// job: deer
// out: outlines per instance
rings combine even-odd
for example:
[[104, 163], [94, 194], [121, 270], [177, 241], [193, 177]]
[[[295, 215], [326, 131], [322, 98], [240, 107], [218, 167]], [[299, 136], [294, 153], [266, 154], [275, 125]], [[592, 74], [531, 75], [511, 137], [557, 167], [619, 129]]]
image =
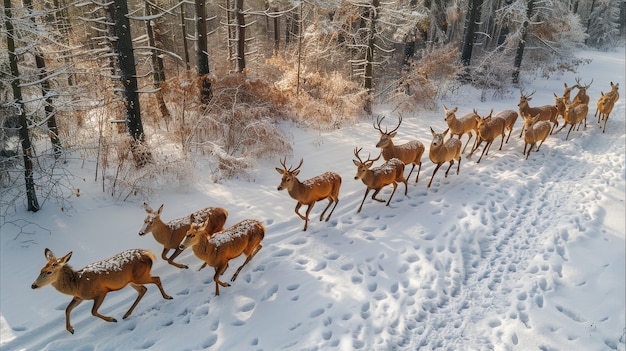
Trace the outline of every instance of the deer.
[[429, 150], [429, 159], [436, 165], [427, 188], [430, 188], [432, 182], [436, 173], [443, 163], [448, 162], [450, 163], [445, 175], [446, 179], [448, 174], [456, 159], [458, 164], [456, 173], [459, 174], [461, 161], [461, 147], [462, 143], [459, 139], [451, 138], [444, 142], [444, 139], [449, 130], [449, 128], [442, 133], [436, 133], [431, 126], [430, 129], [433, 138]]
[[462, 134], [467, 134], [469, 138], [463, 148], [462, 153], [464, 153], [466, 148], [473, 136], [472, 131], [475, 131], [477, 126], [475, 118], [477, 114], [475, 108], [472, 113], [468, 113], [458, 118], [457, 118], [455, 114], [458, 110], [458, 106], [450, 110], [443, 104], [445, 116], [444, 120], [446, 121], [450, 131], [450, 139], [457, 134], [460, 141]]
[[[155, 240], [164, 246], [161, 256], [161, 258], [172, 265], [182, 269], [188, 269], [187, 265], [177, 263], [173, 261], [183, 252], [179, 248], [180, 243], [185, 236], [193, 221], [203, 221], [210, 216], [212, 227], [208, 229], [213, 232], [222, 230], [228, 215], [228, 211], [219, 207], [208, 207], [195, 212], [188, 216], [172, 220], [166, 223], [161, 220], [161, 214], [163, 210], [163, 203], [155, 212], [145, 201], [142, 206], [147, 214], [142, 227], [139, 232], [140, 237], [152, 231]], [[175, 251], [168, 259], [167, 254], [172, 249]], [[199, 268], [204, 268], [205, 264]]]
[[204, 223], [196, 223], [192, 224], [184, 239], [181, 243], [179, 249], [184, 250], [191, 246], [195, 255], [201, 260], [215, 269], [215, 273], [213, 279], [215, 283], [215, 295], [219, 296], [219, 286], [226, 287], [232, 286], [229, 283], [220, 281], [220, 276], [223, 275], [228, 267], [228, 262], [232, 259], [238, 257], [243, 253], [246, 257], [244, 263], [239, 267], [231, 278], [231, 282], [235, 281], [243, 267], [246, 266], [262, 247], [261, 243], [265, 235], [265, 227], [259, 220], [247, 219], [233, 225], [221, 231], [213, 233], [209, 230], [213, 225], [210, 223], [211, 219], [207, 218]]
[[[551, 132], [559, 125], [557, 118], [557, 110], [556, 106], [551, 105], [547, 105], [536, 107], [529, 107], [529, 101], [532, 100], [532, 95], [534, 95], [535, 91], [528, 95], [525, 95], [524, 90], [520, 88], [520, 101], [518, 105], [520, 115], [524, 116], [529, 114], [533, 116], [540, 115], [539, 120], [546, 120], [552, 122], [553, 124]], [[520, 133], [520, 138], [524, 131], [523, 127]]]
[[84, 300], [93, 300], [92, 315], [108, 322], [118, 322], [115, 318], [100, 314], [98, 310], [109, 292], [120, 290], [129, 284], [138, 292], [138, 296], [128, 311], [124, 314], [123, 319], [129, 317], [148, 289], [143, 284], [155, 284], [159, 289], [164, 299], [172, 300], [172, 297], [166, 294], [159, 277], [151, 275], [151, 269], [156, 258], [154, 254], [148, 250], [134, 249], [124, 251], [107, 259], [92, 263], [77, 271], [73, 270], [67, 263], [72, 255], [71, 251], [63, 257], [57, 258], [51, 250], [46, 247], [44, 254], [47, 262], [41, 270], [39, 275], [31, 285], [31, 289], [38, 289], [50, 284], [61, 293], [73, 296], [65, 311], [66, 319], [66, 330], [74, 335], [74, 329], [71, 324], [70, 317], [71, 311]]
[[559, 116], [564, 117], [564, 115], [566, 104], [570, 100], [567, 100], [565, 96], [561, 97], [558, 96], [554, 93], [553, 92], [555, 104], [555, 108], [557, 109], [557, 120]]
[[570, 99], [571, 93], [571, 92], [575, 87], [576, 89], [576, 85], [573, 85], [568, 87], [567, 83], [564, 83], [564, 91], [562, 97], [563, 100], [568, 103], [571, 102], [571, 97]]
[[472, 156], [473, 152], [479, 148], [484, 140], [486, 144], [477, 162], [478, 164], [484, 155], [488, 155], [488, 152], [494, 140], [499, 136], [501, 136], [501, 142], [499, 150], [501, 150], [504, 142], [505, 128], [506, 123], [504, 119], [497, 117], [492, 117], [492, 112], [488, 116], [483, 118], [479, 116], [476, 117], [478, 128], [478, 134], [479, 136], [475, 145], [468, 156], [468, 158]]
[[572, 130], [577, 123], [578, 125], [578, 130], [580, 127], [580, 125], [584, 119], [585, 120], [588, 113], [588, 105], [584, 104], [579, 104], [577, 105], [572, 102], [571, 104], [567, 104], [564, 117], [565, 121], [564, 125], [557, 132], [565, 128], [568, 124], [571, 125], [566, 137], [566, 140], [568, 140], [569, 135]]
[[388, 185], [393, 185], [393, 190], [386, 204], [388, 207], [400, 181], [405, 184], [405, 197], [408, 191], [407, 179], [403, 177], [405, 165], [402, 161], [396, 158], [392, 158], [380, 166], [371, 169], [374, 162], [380, 159], [381, 155], [374, 159], [370, 159], [369, 154], [367, 160], [363, 161], [359, 155], [362, 148], [357, 149], [355, 147], [354, 154], [357, 159], [352, 161], [357, 167], [357, 171], [354, 180], [360, 179], [367, 188], [361, 203], [357, 211], [359, 214], [370, 190], [375, 190], [371, 197], [374, 201], [385, 202], [384, 200], [375, 198], [382, 188]]
[[502, 118], [505, 122], [505, 130], [509, 131], [508, 135], [505, 141], [507, 144], [512, 133], [513, 128], [517, 120], [518, 116], [518, 112], [513, 110], [505, 110], [500, 112], [493, 117], [498, 118]]
[[[527, 160], [532, 150], [539, 141], [539, 144], [535, 150], [538, 151], [545, 140], [550, 133], [551, 127], [550, 123], [547, 121], [538, 121], [538, 115], [534, 117], [529, 115], [526, 116], [524, 116], [525, 122], [525, 131], [524, 140], [525, 142], [523, 152]], [[531, 145], [527, 153], [526, 151], [527, 145]]]
[[614, 106], [615, 100], [613, 100], [611, 96], [601, 92], [601, 96], [597, 103], [597, 109], [594, 116], [598, 117], [597, 123], [600, 124], [602, 120], [605, 123], [601, 126], [603, 134], [605, 132], [606, 124]]
[[[306, 180], [302, 182], [297, 179], [300, 169], [303, 163], [303, 159], [301, 159], [299, 165], [294, 169], [286, 167], [286, 158], [280, 162], [284, 169], [276, 167], [276, 171], [282, 175], [281, 181], [277, 189], [279, 191], [287, 189], [290, 196], [297, 201], [295, 212], [301, 219], [305, 221], [303, 231], [307, 231], [309, 214], [316, 202], [326, 199], [330, 200], [326, 207], [322, 212], [320, 216], [320, 221], [322, 221], [325, 213], [334, 202], [333, 206], [325, 221], [329, 220], [339, 201], [339, 195], [342, 179], [337, 173], [331, 172], [326, 172], [322, 174]], [[300, 214], [299, 210], [302, 205], [308, 206], [304, 216]]]
[[400, 116], [398, 124], [392, 131], [388, 132], [386, 128], [383, 133], [381, 126], [380, 126], [385, 117], [383, 116], [382, 118], [378, 117], [374, 128], [380, 132], [380, 138], [375, 147], [381, 148], [382, 156], [384, 160], [388, 161], [394, 158], [401, 160], [405, 165], [412, 164], [411, 170], [406, 178], [408, 181], [416, 165], [419, 165], [415, 182], [418, 182], [422, 164], [421, 159], [425, 149], [424, 145], [419, 140], [412, 140], [406, 143], [399, 145], [394, 145], [393, 140], [402, 121], [402, 116]]
[[591, 81], [588, 85], [581, 85], [580, 80], [580, 78], [576, 78], [576, 83], [578, 83], [574, 86], [579, 89], [572, 102], [576, 105], [580, 104], [584, 104], [588, 105], [590, 100], [590, 98], [586, 93], [587, 89], [592, 85], [593, 79]]

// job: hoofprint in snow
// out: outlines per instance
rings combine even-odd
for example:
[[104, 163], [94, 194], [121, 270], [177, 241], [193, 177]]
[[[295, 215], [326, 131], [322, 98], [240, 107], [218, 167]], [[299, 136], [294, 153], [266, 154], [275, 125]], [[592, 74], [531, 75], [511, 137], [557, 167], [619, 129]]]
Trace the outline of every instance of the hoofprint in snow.
[[[419, 183], [409, 182], [408, 197], [398, 192], [389, 206], [367, 199], [361, 213], [356, 212], [366, 187], [354, 178], [353, 150], [356, 146], [376, 156], [379, 134], [368, 121], [327, 133], [304, 131], [287, 123], [282, 128], [296, 140], [289, 163], [305, 158], [300, 177], [306, 179], [330, 170], [343, 177], [337, 208], [329, 222], [317, 220], [326, 202], [315, 204], [307, 232], [293, 210], [297, 201], [275, 189], [281, 180], [274, 170], [280, 159], [260, 163], [252, 181], [232, 180], [217, 184], [202, 181], [192, 189], [163, 191], [146, 201], [166, 204], [168, 219], [178, 218], [208, 206], [220, 206], [230, 211], [226, 227], [247, 218], [260, 219], [267, 229], [263, 247], [232, 284], [215, 297], [212, 269], [197, 272], [200, 263], [189, 249], [176, 259], [192, 268], [184, 271], [157, 259], [152, 273], [161, 277], [165, 290], [175, 298], [166, 302], [152, 285], [130, 318], [111, 324], [91, 316], [89, 301], [71, 312], [75, 335], [64, 330], [64, 311], [71, 298], [50, 288], [34, 291], [29, 288], [43, 263], [44, 247], [61, 252], [73, 251], [73, 265], [79, 267], [137, 246], [157, 252], [162, 248], [152, 237], [138, 237], [144, 215], [140, 199], [115, 203], [92, 181], [80, 185], [82, 197], [74, 199], [74, 212], [63, 213], [50, 204], [34, 215], [21, 209], [3, 222], [1, 256], [1, 350], [198, 350], [202, 349], [231, 350], [393, 350], [625, 350], [625, 303], [625, 104], [622, 96], [615, 106], [603, 135], [592, 117], [600, 91], [608, 92], [611, 80], [625, 87], [624, 48], [612, 53], [582, 52], [593, 61], [573, 73], [525, 82], [526, 90], [535, 90], [533, 104], [553, 104], [553, 93], [561, 94], [564, 82], [572, 85], [576, 77], [595, 81], [587, 91], [591, 98], [587, 129], [574, 130], [565, 142], [565, 131], [548, 137], [540, 150], [524, 161], [520, 118], [503, 150], [492, 149], [478, 164], [464, 152], [460, 174], [437, 175], [430, 189], [425, 188], [435, 166], [424, 155]], [[416, 139], [429, 146], [431, 128], [445, 130], [444, 111], [423, 111], [404, 118], [395, 142]], [[475, 108], [481, 115], [516, 108], [520, 94], [513, 90], [506, 99], [480, 103], [479, 94], [469, 91], [442, 102], [463, 114]], [[108, 294], [100, 312], [120, 317], [137, 294], [132, 288]], [[72, 171], [92, 180], [94, 170], [70, 160]], [[231, 262], [227, 277], [244, 261], [241, 256]], [[392, 187], [385, 187], [379, 196], [388, 198]], [[394, 111], [379, 110], [393, 121]]]

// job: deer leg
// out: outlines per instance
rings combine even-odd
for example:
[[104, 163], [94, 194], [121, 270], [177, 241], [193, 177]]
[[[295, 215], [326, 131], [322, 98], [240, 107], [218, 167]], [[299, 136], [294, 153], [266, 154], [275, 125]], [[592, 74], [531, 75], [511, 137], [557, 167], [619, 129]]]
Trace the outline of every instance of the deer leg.
[[103, 303], [105, 296], [106, 298], [106, 293], [95, 297], [94, 302], [91, 312], [92, 315], [100, 318], [108, 322], [117, 322], [117, 320], [111, 317], [105, 316], [99, 313], [98, 310], [102, 303]]
[[207, 265], [206, 261], [205, 264], [204, 262], [198, 270], [199, 271], [200, 271], [206, 267]]
[[394, 195], [397, 188], [397, 182], [394, 181], [392, 184], [393, 185], [393, 189], [391, 194], [387, 202], [386, 206], [389, 206], [391, 200], [393, 196]]
[[429, 188], [430, 187], [436, 173], [439, 168], [441, 167], [442, 163], [438, 163], [434, 170], [428, 185], [427, 188]]
[[[169, 300], [173, 299], [172, 297], [166, 294], [163, 287], [161, 282], [160, 277], [156, 276], [151, 276], [149, 280], [150, 281], [142, 282], [143, 283], [152, 283], [156, 285], [159, 289], [164, 299], [169, 299]], [[205, 264], [202, 266], [206, 266], [206, 262]]]
[[[333, 198], [329, 196], [328, 199], [329, 201], [327, 205], [323, 211], [320, 216], [320, 221], [322, 221], [324, 215], [328, 209], [334, 201], [334, 199]], [[329, 216], [327, 217], [330, 217], [330, 213]], [[334, 211], [334, 206], [333, 209]], [[328, 218], [327, 219], [328, 221]]]
[[74, 297], [71, 301], [66, 308], [66, 313], [65, 311], [66, 317], [66, 330], [67, 330], [72, 334], [74, 334], [74, 330], [70, 322], [70, 314], [73, 309], [80, 304], [83, 300], [78, 298]]
[[311, 211], [315, 203], [316, 202], [312, 202], [312, 203], [308, 205], [305, 216], [305, 225], [303, 231], [306, 231], [308, 227], [308, 222], [309, 214]]
[[572, 124], [570, 128], [566, 137], [566, 142], [568, 139], [568, 137], [573, 128], [574, 128], [575, 124]]
[[406, 179], [410, 179], [410, 177], [415, 167], [415, 165], [413, 162], [412, 167], [407, 177], [406, 178]]
[[[419, 175], [421, 171], [422, 162], [420, 161], [418, 164], [418, 170], [416, 178], [416, 181], [415, 181], [417, 184], [419, 177]], [[409, 179], [410, 178], [407, 178], [407, 182]]]
[[173, 261], [174, 259], [180, 255], [183, 251], [184, 250], [179, 250], [181, 249], [177, 247], [174, 252], [167, 260], [168, 263], [182, 269], [188, 269], [188, 266], [186, 265], [177, 263]]
[[447, 178], [448, 173], [451, 168], [452, 167], [454, 163], [454, 159], [452, 159], [449, 164], [449, 166], [445, 173], [445, 177]]
[[302, 203], [298, 202], [295, 208], [295, 212], [302, 220], [306, 220], [306, 219], [303, 215], [302, 216], [299, 212], [300, 207], [301, 209]]
[[230, 284], [220, 281], [219, 278], [226, 270], [228, 266], [229, 265], [225, 264], [217, 267], [215, 267], [215, 274], [213, 279], [215, 283], [215, 289], [216, 287], [215, 294], [217, 296], [219, 296], [219, 285], [223, 286], [224, 287], [228, 287], [231, 285]]
[[381, 189], [382, 191], [382, 186], [381, 188], [375, 189], [374, 193], [373, 193], [371, 198], [376, 201], [381, 202], [385, 202], [384, 200], [376, 198], [376, 196], [380, 191]]
[[364, 202], [368, 194], [371, 189], [369, 188], [367, 188], [361, 203], [357, 211], [358, 214], [361, 210]]
[[460, 172], [461, 157], [459, 154], [459, 157], [457, 161], [457, 170], [456, 174], [458, 175]]
[[469, 159], [473, 154], [475, 150], [477, 150], [482, 143], [483, 141], [482, 139], [478, 140], [478, 136], [476, 140], [476, 141], [468, 156]]
[[504, 129], [501, 135], [501, 144], [499, 148], [499, 150], [503, 150], [502, 149], [504, 142], [505, 136], [505, 132]]
[[162, 252], [161, 257], [164, 261], [169, 261], [169, 260], [166, 255], [169, 251], [169, 250], [171, 250], [166, 247], [165, 246]]
[[608, 118], [608, 114], [604, 120], [603, 133], [605, 132], [606, 125]]
[[464, 153], [466, 149], [466, 148], [473, 136], [473, 135], [470, 131], [469, 136], [469, 138], [465, 144], [464, 149], [463, 147], [462, 153]]
[[510, 128], [509, 133], [505, 142], [506, 143], [508, 144], [508, 142], [512, 133], [512, 126], [511, 129]]
[[136, 299], [132, 305], [126, 313], [124, 314], [123, 319], [125, 319], [130, 316], [132, 312], [142, 298], [145, 294], [147, 290], [148, 289], [144, 286], [140, 284], [130, 283], [131, 287], [135, 289], [138, 293], [138, 295]]
[[242, 265], [237, 269], [235, 273], [231, 279], [232, 282], [234, 282], [238, 276], [238, 275], [242, 269], [258, 252], [262, 247], [262, 245], [260, 244], [258, 245], [257, 245], [250, 255], [247, 256], [246, 259]]
[[[339, 199], [337, 198], [330, 198], [333, 200], [334, 204], [334, 205], [326, 219], [326, 221], [328, 221], [335, 209], [338, 203]], [[329, 205], [330, 207], [330, 204]]]
[[477, 161], [477, 163], [479, 163], [484, 155], [487, 154], [488, 154], [488, 150], [492, 142], [487, 142], [487, 143], [484, 148], [481, 154], [481, 155]]

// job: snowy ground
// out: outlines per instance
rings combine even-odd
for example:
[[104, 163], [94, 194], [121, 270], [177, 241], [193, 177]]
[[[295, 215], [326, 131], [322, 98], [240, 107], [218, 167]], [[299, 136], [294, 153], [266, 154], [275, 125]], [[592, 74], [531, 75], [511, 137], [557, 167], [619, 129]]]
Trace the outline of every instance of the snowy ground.
[[[575, 77], [594, 82], [588, 92], [591, 97], [589, 127], [565, 138], [566, 130], [548, 138], [542, 148], [525, 161], [522, 156], [523, 141], [517, 137], [522, 124], [519, 119], [510, 141], [500, 152], [496, 147], [476, 165], [477, 156], [462, 161], [460, 175], [439, 171], [430, 189], [425, 188], [434, 168], [427, 155], [431, 139], [429, 126], [440, 132], [445, 126], [442, 109], [405, 117], [395, 142], [419, 138], [427, 147], [418, 184], [412, 176], [406, 198], [401, 187], [388, 208], [367, 198], [361, 213], [355, 213], [365, 189], [362, 183], [354, 180], [353, 149], [358, 146], [376, 156], [378, 135], [369, 121], [328, 133], [304, 131], [286, 123], [283, 128], [294, 137], [294, 152], [286, 161], [295, 165], [304, 156], [300, 180], [331, 170], [344, 177], [339, 204], [329, 223], [316, 220], [324, 206], [320, 202], [312, 212], [308, 232], [302, 232], [303, 222], [292, 212], [295, 204], [286, 191], [278, 192], [277, 160], [260, 163], [252, 181], [234, 180], [216, 184], [204, 180], [189, 190], [170, 189], [148, 198], [116, 202], [101, 191], [100, 183], [93, 183], [94, 163], [70, 162], [73, 171], [86, 177], [69, 213], [50, 205], [34, 215], [22, 209], [1, 226], [1, 323], [0, 346], [1, 350], [268, 350], [432, 350], [625, 350], [625, 103], [625, 53], [623, 48], [611, 53], [584, 52], [580, 55], [594, 60], [577, 72], [527, 83], [526, 91], [536, 90], [533, 105], [553, 104], [552, 93], [562, 94], [563, 83], [574, 84]], [[237, 281], [214, 297], [213, 269], [197, 270], [201, 263], [187, 250], [177, 260], [191, 267], [182, 271], [158, 259], [152, 273], [161, 277], [165, 290], [174, 300], [164, 300], [152, 284], [130, 318], [121, 318], [137, 294], [130, 287], [109, 294], [99, 312], [116, 317], [119, 323], [107, 323], [90, 315], [91, 302], [85, 302], [72, 312], [74, 336], [64, 329], [64, 311], [71, 298], [49, 286], [33, 291], [30, 286], [45, 262], [43, 248], [50, 248], [59, 256], [73, 250], [71, 264], [76, 269], [129, 248], [147, 248], [160, 255], [161, 248], [151, 236], [137, 236], [145, 215], [140, 203], [146, 199], [154, 209], [165, 203], [162, 217], [168, 221], [207, 206], [220, 206], [229, 210], [228, 226], [248, 217], [261, 220], [267, 228], [262, 250], [242, 272]], [[442, 102], [459, 108], [459, 115], [477, 108], [480, 114], [517, 108], [518, 92], [512, 90], [508, 99], [480, 103], [478, 92]], [[600, 132], [592, 116], [600, 91], [608, 92], [610, 80], [623, 87], [605, 134]], [[243, 259], [233, 261], [223, 278], [229, 279]], [[389, 125], [396, 116], [392, 113], [387, 112]], [[391, 188], [380, 193], [386, 200]]]

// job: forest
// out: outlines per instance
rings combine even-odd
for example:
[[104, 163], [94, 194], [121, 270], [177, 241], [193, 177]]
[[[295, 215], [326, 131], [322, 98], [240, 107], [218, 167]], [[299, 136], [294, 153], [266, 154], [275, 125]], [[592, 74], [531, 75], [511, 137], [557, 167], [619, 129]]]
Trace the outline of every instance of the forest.
[[70, 196], [81, 196], [73, 175], [62, 166], [69, 159], [96, 159], [95, 179], [102, 184], [102, 191], [118, 199], [146, 195], [165, 185], [192, 183], [189, 169], [199, 156], [212, 160], [208, 175], [215, 181], [232, 177], [244, 177], [259, 158], [278, 158], [291, 150], [291, 141], [276, 124], [286, 119], [306, 128], [329, 131], [371, 117], [376, 107], [383, 105], [400, 112], [438, 109], [437, 100], [453, 94], [463, 85], [472, 85], [481, 91], [481, 101], [495, 100], [523, 88], [527, 73], [548, 77], [559, 72], [574, 71], [582, 62], [573, 52], [588, 47], [605, 50], [624, 44], [626, 0], [398, 0], [394, 1], [366, 0], [287, 1], [227, 0], [222, 2], [163, 0], [117, 0], [106, 2], [83, 0], [5, 0], [0, 37], [0, 187], [3, 193], [1, 218], [21, 204], [34, 213], [49, 201], [62, 209], [71, 207]]

